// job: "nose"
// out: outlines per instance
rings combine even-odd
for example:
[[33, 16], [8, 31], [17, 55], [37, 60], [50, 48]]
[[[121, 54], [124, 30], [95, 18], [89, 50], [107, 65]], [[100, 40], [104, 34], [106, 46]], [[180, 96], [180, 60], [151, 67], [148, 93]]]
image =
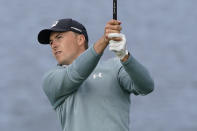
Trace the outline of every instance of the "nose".
[[52, 41], [50, 44], [52, 49], [56, 49], [58, 47], [58, 43], [56, 41]]

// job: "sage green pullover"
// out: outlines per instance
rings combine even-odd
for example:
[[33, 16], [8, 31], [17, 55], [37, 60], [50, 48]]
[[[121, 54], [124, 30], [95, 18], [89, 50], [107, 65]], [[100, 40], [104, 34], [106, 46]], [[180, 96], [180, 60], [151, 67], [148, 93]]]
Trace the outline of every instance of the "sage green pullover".
[[154, 87], [153, 81], [145, 67], [138, 62], [131, 54], [129, 58], [126, 62], [122, 62], [117, 58], [110, 59], [104, 62], [99, 62], [101, 55], [96, 53], [93, 47], [90, 47], [75, 60], [72, 64], [65, 66], [58, 66], [46, 73], [44, 77], [43, 86], [44, 91], [57, 114], [58, 117], [61, 123], [62, 129], [64, 131], [129, 131], [129, 120], [130, 94], [132, 93], [136, 95], [145, 95], [153, 91]]

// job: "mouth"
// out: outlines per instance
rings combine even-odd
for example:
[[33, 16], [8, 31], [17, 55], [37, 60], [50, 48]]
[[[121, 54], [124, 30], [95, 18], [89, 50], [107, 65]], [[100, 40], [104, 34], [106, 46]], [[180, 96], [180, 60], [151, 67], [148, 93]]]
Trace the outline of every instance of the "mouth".
[[62, 53], [62, 51], [57, 51], [56, 50], [55, 55], [58, 55]]

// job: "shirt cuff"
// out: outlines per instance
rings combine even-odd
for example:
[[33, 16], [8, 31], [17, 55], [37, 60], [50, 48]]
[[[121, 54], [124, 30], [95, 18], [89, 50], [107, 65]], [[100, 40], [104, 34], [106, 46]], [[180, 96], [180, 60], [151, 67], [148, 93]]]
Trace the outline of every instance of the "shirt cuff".
[[100, 54], [96, 53], [95, 48], [94, 50], [94, 46], [93, 44], [90, 48], [91, 51], [93, 55], [97, 57], [98, 56], [102, 56], [104, 54], [102, 53]]
[[123, 66], [127, 66], [129, 64], [134, 62], [135, 60], [135, 59], [130, 53], [130, 55], [126, 61], [124, 62], [121, 61], [121, 62]]

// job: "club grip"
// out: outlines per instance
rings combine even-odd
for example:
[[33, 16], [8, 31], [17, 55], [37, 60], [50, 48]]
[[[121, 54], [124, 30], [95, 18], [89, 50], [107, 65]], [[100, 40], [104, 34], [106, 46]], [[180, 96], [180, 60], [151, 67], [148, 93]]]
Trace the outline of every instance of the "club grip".
[[117, 20], [117, 0], [113, 0], [113, 19]]

